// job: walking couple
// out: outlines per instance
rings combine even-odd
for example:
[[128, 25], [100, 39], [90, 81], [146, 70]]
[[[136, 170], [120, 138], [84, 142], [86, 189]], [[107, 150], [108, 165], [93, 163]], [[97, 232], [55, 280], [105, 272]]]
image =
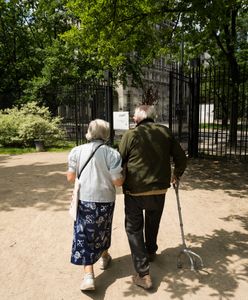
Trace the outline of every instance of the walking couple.
[[[133, 263], [136, 273], [133, 277], [133, 283], [145, 289], [152, 289], [152, 280], [149, 272], [150, 264], [156, 257], [157, 245], [157, 237], [165, 200], [165, 194], [171, 183], [176, 183], [182, 175], [186, 167], [186, 156], [180, 145], [166, 126], [155, 123], [156, 112], [153, 106], [147, 105], [141, 105], [135, 109], [133, 117], [136, 127], [125, 132], [119, 145], [118, 151], [105, 144], [110, 132], [108, 123], [100, 118], [90, 122], [86, 136], [88, 143], [73, 148], [68, 157], [67, 181], [73, 182], [90, 156], [94, 154], [80, 176], [79, 180], [81, 188], [79, 192], [79, 205], [77, 219], [74, 223], [73, 241], [71, 259], [71, 263], [84, 266], [84, 277], [80, 287], [82, 291], [95, 290], [94, 271], [94, 264], [98, 261], [102, 270], [106, 269], [112, 260], [108, 251], [111, 243], [111, 232], [115, 201], [115, 186], [123, 186], [125, 206], [125, 228], [130, 248]], [[174, 164], [173, 172], [171, 172], [171, 157]]]

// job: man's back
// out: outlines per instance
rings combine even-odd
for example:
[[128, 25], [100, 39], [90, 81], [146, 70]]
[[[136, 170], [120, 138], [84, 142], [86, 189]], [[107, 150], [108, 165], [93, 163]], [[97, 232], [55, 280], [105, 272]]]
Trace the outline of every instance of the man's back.
[[123, 163], [127, 165], [127, 174], [125, 182], [123, 186], [124, 192], [131, 193], [140, 193], [165, 189], [170, 187], [171, 174], [170, 159], [171, 155], [175, 159], [178, 167], [178, 172], [184, 171], [186, 164], [186, 158], [184, 152], [176, 141], [168, 128], [162, 125], [156, 124], [152, 121], [148, 119], [145, 119], [135, 128], [125, 133], [119, 146], [119, 150], [123, 159]]

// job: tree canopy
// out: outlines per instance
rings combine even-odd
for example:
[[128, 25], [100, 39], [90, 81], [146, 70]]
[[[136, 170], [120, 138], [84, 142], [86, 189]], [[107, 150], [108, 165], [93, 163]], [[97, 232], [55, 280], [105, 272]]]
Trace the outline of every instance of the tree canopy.
[[135, 1], [127, 0], [122, 1], [114, 0], [103, 1], [99, 0], [95, 1], [85, 0], [79, 1], [69, 0], [67, 6], [72, 13], [79, 21], [71, 30], [65, 34], [66, 41], [76, 41], [77, 45], [85, 54], [99, 62], [104, 67], [117, 70], [128, 67], [129, 63], [133, 64], [138, 61], [143, 64], [147, 64], [160, 55], [168, 55], [173, 58], [179, 58], [180, 52], [180, 45], [183, 41], [186, 58], [191, 59], [208, 52], [216, 60], [224, 57], [229, 64], [234, 67], [247, 60], [247, 38], [248, 26], [246, 21], [248, 5], [245, 0], [183, 1], [174, 1], [140, 0]]
[[[171, 60], [178, 61], [184, 53], [185, 62], [208, 52], [214, 62], [228, 62], [232, 70], [233, 78], [238, 79], [238, 71], [241, 64], [247, 61], [248, 3], [244, 0], [212, 0], [202, 1], [198, 0], [186, 1], [171, 0], [167, 1], [155, 0], [51, 0], [0, 0], [0, 107], [4, 108], [16, 103], [36, 100], [44, 101], [44, 94], [49, 90], [55, 91], [58, 85], [65, 82], [70, 78], [85, 78], [100, 75], [107, 69], [112, 71], [115, 76], [123, 80], [126, 73], [139, 74], [142, 66], [151, 63], [155, 57], [165, 56]], [[46, 98], [46, 104], [52, 105], [54, 98]], [[183, 44], [184, 48], [183, 54], [181, 48]]]

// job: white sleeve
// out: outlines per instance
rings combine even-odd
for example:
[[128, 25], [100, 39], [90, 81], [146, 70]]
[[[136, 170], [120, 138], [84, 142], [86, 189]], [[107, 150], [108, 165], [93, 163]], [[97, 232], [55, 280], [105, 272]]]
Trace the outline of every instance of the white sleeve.
[[114, 180], [118, 179], [122, 177], [122, 160], [120, 155], [119, 152], [114, 149], [110, 149], [113, 151], [109, 151], [109, 170], [112, 180]]
[[68, 156], [68, 171], [71, 172], [72, 172], [76, 173], [78, 161], [78, 150], [77, 148], [79, 147], [74, 147], [71, 151]]

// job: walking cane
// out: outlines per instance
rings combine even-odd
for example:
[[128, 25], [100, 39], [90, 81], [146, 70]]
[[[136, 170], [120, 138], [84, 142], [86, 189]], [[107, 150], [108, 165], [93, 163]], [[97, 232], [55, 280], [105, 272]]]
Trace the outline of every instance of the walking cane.
[[200, 266], [203, 267], [203, 262], [201, 257], [200, 256], [189, 249], [187, 248], [184, 235], [183, 223], [182, 219], [181, 208], [179, 198], [179, 183], [178, 180], [176, 184], [173, 184], [173, 186], [175, 190], [177, 202], [179, 218], [180, 226], [181, 230], [182, 242], [183, 249], [180, 252], [177, 258], [177, 266], [178, 268], [182, 268], [182, 256], [185, 255], [187, 256], [190, 261], [191, 266], [191, 270], [195, 270], [197, 265], [196, 263], [196, 259], [198, 259], [200, 262]]

